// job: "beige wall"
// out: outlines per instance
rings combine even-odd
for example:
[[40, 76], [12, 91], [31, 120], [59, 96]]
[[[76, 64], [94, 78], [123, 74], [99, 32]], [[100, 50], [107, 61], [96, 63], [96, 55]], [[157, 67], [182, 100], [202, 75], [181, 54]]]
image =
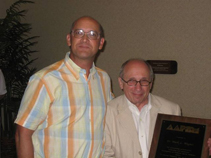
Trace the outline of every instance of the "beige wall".
[[[97, 66], [107, 71], [112, 79], [113, 83], [113, 89], [116, 96], [122, 93], [118, 86], [117, 79], [119, 69], [122, 63], [126, 60], [133, 57], [140, 57], [149, 60], [176, 60], [178, 63], [178, 73], [174, 75], [156, 75], [156, 78], [153, 93], [178, 103], [181, 107], [185, 116], [199, 117], [211, 119], [211, 96], [210, 94], [211, 86], [210, 82], [211, 78], [211, 14], [211, 0], [160, 0], [156, 1], [142, 0], [64, 0], [60, 1], [56, 0], [36, 0], [35, 5], [26, 5], [29, 10], [25, 21], [32, 23], [33, 30], [31, 34], [40, 36], [39, 43], [35, 48], [39, 51], [35, 56], [40, 58], [36, 61], [35, 66], [40, 69], [54, 62], [63, 58], [68, 49], [66, 45], [66, 35], [69, 31], [70, 25], [72, 21], [81, 16], [86, 15], [92, 16], [100, 21], [104, 28], [107, 42], [104, 52], [99, 57], [97, 61]], [[4, 10], [15, 0], [1, 0], [0, 5], [0, 19], [5, 15]]]

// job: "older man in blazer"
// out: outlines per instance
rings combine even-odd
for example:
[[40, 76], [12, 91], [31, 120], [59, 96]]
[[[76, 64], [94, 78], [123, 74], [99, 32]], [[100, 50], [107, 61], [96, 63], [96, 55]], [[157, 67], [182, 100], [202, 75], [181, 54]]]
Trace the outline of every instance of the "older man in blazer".
[[108, 103], [106, 119], [106, 125], [105, 129], [106, 137], [105, 151], [104, 158], [112, 157], [119, 158], [148, 158], [150, 148], [155, 125], [156, 120], [158, 113], [168, 114], [175, 115], [181, 115], [181, 111], [180, 106], [176, 104], [165, 99], [154, 95], [150, 93], [152, 87], [154, 74], [150, 65], [145, 61], [141, 59], [130, 59], [123, 64], [121, 68], [118, 80], [119, 82], [120, 88], [124, 91], [124, 95], [118, 97], [114, 99]]

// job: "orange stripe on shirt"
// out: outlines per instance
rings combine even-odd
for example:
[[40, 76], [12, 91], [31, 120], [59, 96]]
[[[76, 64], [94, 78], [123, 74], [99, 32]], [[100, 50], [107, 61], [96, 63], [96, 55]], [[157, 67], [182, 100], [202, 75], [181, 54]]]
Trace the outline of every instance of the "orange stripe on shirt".
[[91, 144], [91, 148], [89, 154], [89, 158], [92, 158], [93, 151], [94, 145], [94, 116], [93, 105], [94, 107], [93, 102], [93, 96], [92, 91], [91, 84], [92, 83], [88, 82], [90, 94], [90, 96], [91, 100], [90, 98], [91, 103], [91, 107], [90, 105], [91, 109], [91, 133], [92, 137], [91, 140], [92, 138]]
[[[45, 135], [44, 140], [44, 153], [46, 158], [49, 158], [50, 157], [49, 148], [50, 141], [49, 136], [49, 130], [47, 127], [44, 131], [45, 134], [43, 135]], [[45, 83], [45, 82], [44, 80], [43, 82], [46, 86], [46, 90], [49, 95], [51, 102], [51, 104], [49, 106], [48, 121], [48, 127], [52, 125], [53, 123], [52, 124], [53, 120], [52, 122], [53, 117], [50, 109], [53, 101], [53, 97], [50, 91], [49, 86], [48, 88], [46, 84]], [[48, 68], [48, 72], [47, 70], [44, 75], [45, 75], [50, 72], [56, 70], [60, 67], [63, 62], [63, 60], [62, 60], [58, 62], [49, 69]]]
[[[101, 72], [98, 72], [98, 74], [99, 74], [102, 87], [103, 91], [105, 106], [106, 106], [104, 119], [103, 124], [103, 130], [104, 132], [105, 124], [105, 120], [107, 108], [107, 103], [105, 89], [105, 83], [103, 79], [103, 76]], [[102, 146], [102, 152], [103, 150], [105, 145], [105, 141], [103, 141]], [[101, 153], [100, 157], [101, 157], [104, 155]]]
[[[70, 109], [71, 114], [69, 119], [68, 132], [68, 147], [67, 145], [68, 153], [68, 158], [70, 158], [74, 157], [74, 140], [72, 139], [74, 134], [74, 126], [76, 114], [76, 113], [75, 96], [74, 96], [72, 84], [71, 82], [66, 82], [66, 83], [68, 87], [68, 93]], [[63, 77], [64, 81], [69, 81], [68, 76], [67, 74], [62, 74], [62, 79]]]

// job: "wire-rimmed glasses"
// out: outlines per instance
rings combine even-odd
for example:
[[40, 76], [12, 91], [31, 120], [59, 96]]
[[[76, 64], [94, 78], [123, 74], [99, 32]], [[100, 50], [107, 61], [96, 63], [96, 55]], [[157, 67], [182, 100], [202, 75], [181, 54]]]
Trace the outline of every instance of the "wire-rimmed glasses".
[[84, 30], [80, 29], [75, 29], [77, 30], [72, 30], [71, 32], [74, 37], [77, 38], [81, 38], [86, 34], [87, 37], [91, 40], [95, 40], [99, 39], [100, 35], [101, 34], [97, 32], [92, 30], [88, 32], [84, 32]]

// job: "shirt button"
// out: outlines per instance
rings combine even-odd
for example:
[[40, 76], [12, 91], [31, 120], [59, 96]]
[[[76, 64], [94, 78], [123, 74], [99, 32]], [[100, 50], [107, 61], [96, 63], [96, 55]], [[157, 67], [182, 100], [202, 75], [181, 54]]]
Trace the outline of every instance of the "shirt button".
[[142, 155], [142, 153], [143, 152], [139, 151], [139, 155]]

